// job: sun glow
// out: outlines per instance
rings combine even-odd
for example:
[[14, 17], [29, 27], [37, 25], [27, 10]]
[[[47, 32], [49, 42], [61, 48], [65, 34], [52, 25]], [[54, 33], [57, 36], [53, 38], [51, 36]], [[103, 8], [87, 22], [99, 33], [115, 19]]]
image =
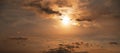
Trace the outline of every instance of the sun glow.
[[63, 21], [61, 21], [63, 25], [69, 25], [71, 22], [71, 20], [69, 16], [63, 15], [65, 16], [62, 16], [61, 20]]
[[[77, 23], [74, 17], [73, 18], [74, 8], [64, 7], [62, 8], [58, 8], [58, 12], [59, 10], [62, 15], [54, 17], [56, 18], [61, 20], [60, 21], [61, 25], [66, 27], [77, 26], [79, 25], [78, 22]], [[58, 18], [58, 17], [59, 17], [60, 18]]]
[[62, 15], [61, 17], [61, 21], [60, 21], [63, 26], [79, 26], [81, 25], [70, 17], [71, 16], [66, 15]]

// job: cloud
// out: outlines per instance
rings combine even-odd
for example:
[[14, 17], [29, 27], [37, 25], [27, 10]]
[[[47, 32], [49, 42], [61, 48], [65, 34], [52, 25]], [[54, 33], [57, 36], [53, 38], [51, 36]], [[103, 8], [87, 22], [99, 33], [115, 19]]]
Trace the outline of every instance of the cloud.
[[42, 11], [48, 14], [56, 14], [60, 15], [62, 14], [58, 11], [55, 11], [53, 10], [48, 6], [50, 4], [48, 3], [47, 2], [48, 5], [44, 6], [41, 6], [43, 5], [39, 2], [43, 2], [41, 0], [39, 1], [33, 1], [28, 4], [25, 4], [26, 8], [27, 6], [31, 7], [36, 8], [39, 10], [37, 11]]
[[90, 21], [91, 23], [92, 19], [84, 18], [82, 19], [76, 19], [76, 21]]
[[79, 52], [75, 50], [79, 48], [79, 50], [82, 46], [87, 47], [89, 46], [89, 43], [85, 43], [85, 45], [83, 41], [82, 44], [78, 42], [73, 42], [68, 44], [67, 43], [61, 44], [57, 44], [60, 45], [55, 48], [46, 50], [46, 51], [43, 52], [46, 53], [70, 53], [74, 52], [79, 53], [88, 53], [88, 51], [79, 51]]
[[[58, 16], [62, 14], [57, 10], [53, 9], [54, 4], [55, 6], [55, 1], [53, 0], [52, 1], [46, 0], [35, 0], [33, 1], [29, 1], [31, 2], [25, 1], [23, 5], [24, 8], [32, 11], [36, 13], [38, 17], [39, 15], [41, 19], [42, 18], [51, 18], [54, 16], [52, 15], [58, 15]], [[51, 16], [52, 16], [52, 17], [51, 17]]]

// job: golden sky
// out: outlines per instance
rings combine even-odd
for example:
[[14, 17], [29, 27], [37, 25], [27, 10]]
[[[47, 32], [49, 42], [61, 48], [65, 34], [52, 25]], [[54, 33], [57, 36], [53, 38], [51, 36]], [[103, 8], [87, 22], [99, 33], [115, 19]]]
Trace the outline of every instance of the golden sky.
[[[47, 40], [51, 43], [52, 42], [56, 42], [51, 44], [54, 44], [59, 40], [64, 42], [65, 41], [70, 41], [72, 42], [81, 40], [90, 41], [116, 41], [120, 42], [120, 28], [119, 30], [120, 25], [119, 20], [120, 22], [120, 9], [119, 4], [120, 6], [120, 0], [0, 0], [0, 42], [0, 48], [1, 46], [0, 51], [2, 48], [6, 49], [2, 46], [6, 46], [6, 48], [9, 48], [11, 44], [12, 45], [10, 41], [4, 43], [3, 44], [4, 40], [8, 40], [7, 38], [15, 37], [19, 37], [24, 36], [22, 37], [32, 38], [28, 42], [32, 45], [31, 43], [33, 42], [33, 45], [38, 43], [42, 46], [44, 44], [48, 44], [44, 41], [48, 41]], [[42, 45], [42, 43], [42, 41], [40, 40], [44, 40]], [[31, 48], [35, 48], [36, 47], [33, 47]], [[29, 44], [28, 48], [30, 46]], [[15, 46], [14, 50], [16, 48]], [[7, 43], [6, 45], [4, 44]], [[14, 43], [13, 44], [14, 46]]]

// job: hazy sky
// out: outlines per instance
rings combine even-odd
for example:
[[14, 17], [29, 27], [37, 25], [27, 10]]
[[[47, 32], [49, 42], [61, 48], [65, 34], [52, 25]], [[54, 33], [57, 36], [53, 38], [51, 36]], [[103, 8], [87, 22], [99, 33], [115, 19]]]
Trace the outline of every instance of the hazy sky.
[[[23, 48], [26, 51], [34, 50], [38, 50], [45, 47], [45, 44], [50, 43], [50, 45], [55, 44], [56, 44], [57, 41], [77, 41], [81, 40], [104, 41], [120, 41], [120, 4], [120, 0], [0, 0], [0, 51], [3, 50], [12, 50], [12, 49], [17, 51], [17, 48], [20, 52]], [[29, 40], [25, 42], [21, 42], [21, 44], [27, 44], [27, 46], [25, 47], [20, 45], [16, 45], [15, 41], [8, 40], [10, 39], [8, 38], [15, 37], [20, 37], [22, 36], [29, 39]], [[62, 19], [67, 15], [65, 14], [69, 14], [70, 19], [66, 20], [69, 21], [70, 25], [65, 25], [61, 23], [64, 19]], [[62, 16], [63, 18], [61, 18]], [[48, 42], [45, 42], [46, 41]]]
[[[108, 39], [119, 39], [120, 37], [119, 29], [120, 23], [119, 24], [120, 18], [120, 13], [119, 0], [79, 0], [79, 3], [75, 4], [76, 3], [69, 3], [73, 0], [68, 1], [66, 0], [66, 4], [67, 5], [63, 5], [65, 2], [60, 4], [56, 2], [56, 3], [54, 2], [55, 0], [50, 1], [48, 0], [41, 1], [42, 4], [40, 4], [40, 1], [38, 0], [38, 4], [36, 1], [36, 4], [34, 5], [35, 2], [29, 1], [31, 0], [26, 1], [20, 0], [1, 0], [0, 5], [0, 32], [1, 36], [12, 36], [16, 35], [17, 32], [19, 32], [23, 35], [28, 35], [32, 34], [34, 35], [36, 34], [42, 36], [39, 34], [49, 35], [47, 34], [51, 35], [55, 34], [58, 35], [61, 33], [59, 32], [64, 32], [64, 29], [62, 28], [58, 26], [60, 24], [56, 23], [56, 20], [51, 19], [50, 15], [53, 13], [47, 13], [41, 8], [46, 8], [51, 7], [55, 5], [58, 5], [64, 7], [69, 7], [68, 5], [71, 4], [70, 8], [72, 6], [78, 5], [77, 6], [77, 11], [83, 11], [79, 16], [78, 14], [78, 18], [89, 18], [93, 20], [93, 24], [96, 26], [91, 26], [91, 22], [89, 27], [77, 26], [76, 25], [74, 29], [65, 29], [66, 30], [72, 30], [68, 32], [68, 35], [72, 35], [69, 33], [73, 32], [76, 32], [73, 35], [77, 36], [81, 38], [81, 35], [83, 38], [94, 39], [101, 39], [99, 40]], [[29, 4], [30, 2], [33, 3], [33, 4]], [[44, 5], [40, 7], [39, 5], [40, 5]], [[48, 2], [47, 4], [44, 2]], [[77, 14], [76, 12], [75, 17]], [[30, 8], [31, 7], [33, 8]], [[37, 9], [34, 9], [35, 8]], [[27, 10], [28, 9], [30, 10]]]

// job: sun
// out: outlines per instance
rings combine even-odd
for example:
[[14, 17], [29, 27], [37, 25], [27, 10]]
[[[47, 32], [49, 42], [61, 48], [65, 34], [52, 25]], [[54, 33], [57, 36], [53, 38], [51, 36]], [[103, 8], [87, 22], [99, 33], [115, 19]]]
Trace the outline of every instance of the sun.
[[62, 24], [65, 25], [70, 25], [71, 21], [70, 17], [66, 15], [62, 15], [64, 16], [60, 16], [62, 17], [61, 20]]
[[61, 17], [61, 21], [60, 21], [63, 26], [70, 26], [68, 27], [73, 26], [79, 26], [81, 25], [70, 17], [71, 16], [66, 15], [62, 15]]

